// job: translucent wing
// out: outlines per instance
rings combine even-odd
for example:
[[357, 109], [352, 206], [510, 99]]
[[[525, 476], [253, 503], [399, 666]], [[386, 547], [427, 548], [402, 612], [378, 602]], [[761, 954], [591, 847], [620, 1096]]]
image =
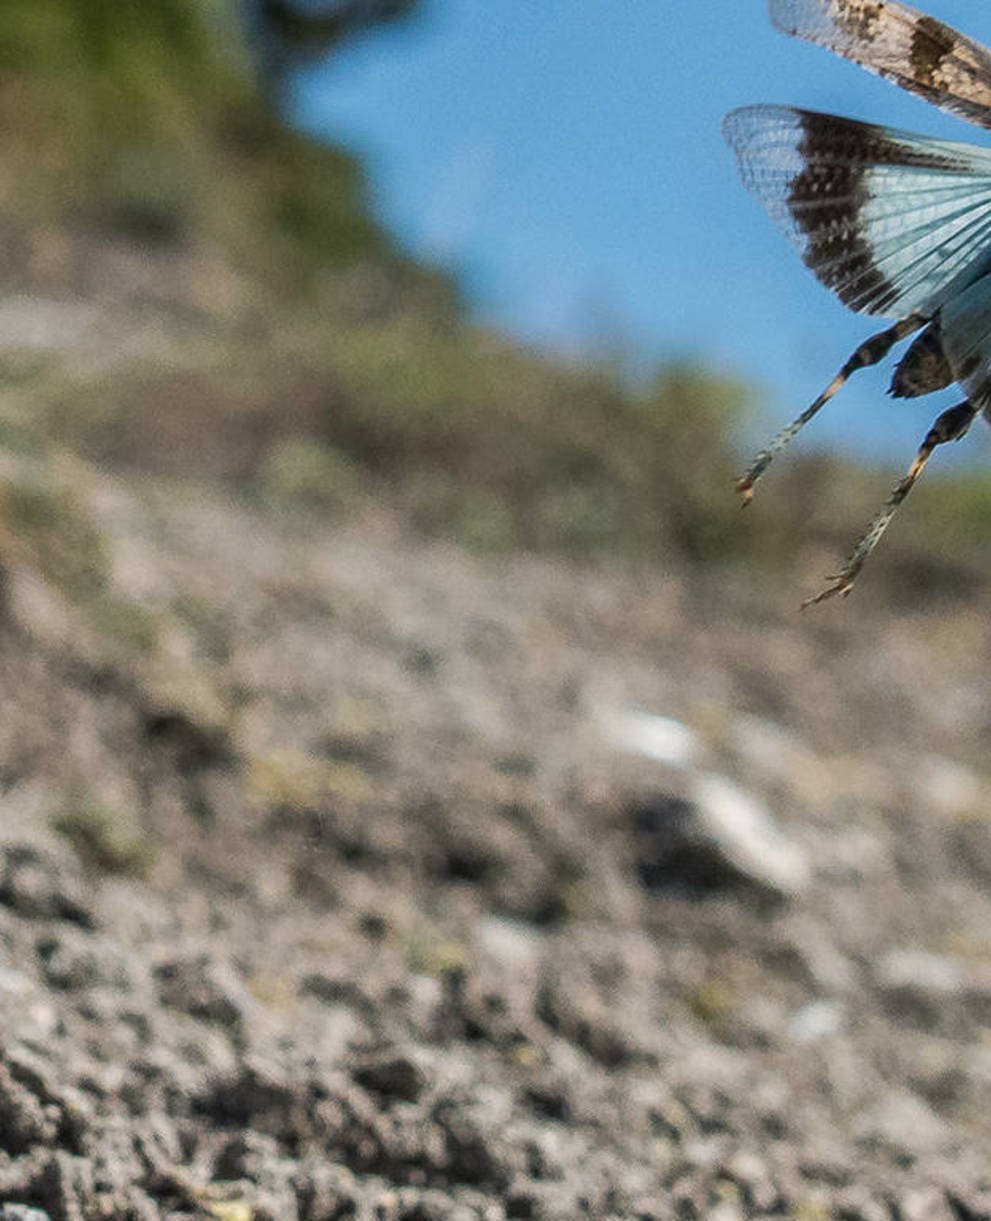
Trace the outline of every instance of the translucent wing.
[[991, 51], [932, 18], [894, 0], [768, 0], [771, 19], [780, 30], [822, 46], [946, 110], [983, 127], [991, 128]]
[[[819, 280], [853, 310], [901, 318], [915, 313], [928, 317], [991, 268], [991, 150], [919, 136], [838, 117], [783, 106], [746, 106], [726, 116], [723, 133], [737, 156], [744, 184], [758, 199]], [[813, 5], [793, 3], [792, 8], [812, 11]]]
[[991, 418], [991, 313], [991, 276], [986, 275], [943, 308], [941, 325], [943, 346], [955, 378], [965, 391], [973, 404]]

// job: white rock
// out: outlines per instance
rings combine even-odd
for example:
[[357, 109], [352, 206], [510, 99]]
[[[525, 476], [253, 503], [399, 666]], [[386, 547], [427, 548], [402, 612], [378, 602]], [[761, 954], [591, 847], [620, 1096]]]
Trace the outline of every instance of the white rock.
[[971, 770], [943, 756], [931, 755], [922, 760], [920, 779], [922, 791], [931, 803], [941, 813], [948, 816], [982, 809], [982, 786], [980, 778]]
[[677, 832], [685, 844], [711, 852], [738, 873], [771, 890], [786, 894], [798, 893], [808, 885], [810, 870], [804, 851], [780, 831], [767, 807], [729, 779], [714, 773], [695, 770], [703, 751], [699, 737], [691, 728], [674, 719], [633, 710], [600, 712], [599, 718], [608, 739], [613, 745], [670, 767], [685, 769], [690, 783], [686, 796], [693, 811]]
[[793, 1014], [788, 1025], [788, 1034], [793, 1041], [800, 1044], [808, 1044], [816, 1042], [838, 1032], [842, 1025], [844, 1013], [842, 1004], [834, 1000], [819, 1000], [805, 1005]]
[[599, 715], [607, 738], [616, 746], [631, 753], [638, 754], [669, 766], [682, 767], [689, 765], [698, 757], [700, 750], [698, 735], [689, 727], [675, 719], [634, 710], [624, 711], [605, 711]]
[[7, 349], [61, 350], [74, 347], [84, 342], [97, 317], [95, 309], [79, 304], [29, 296], [12, 297], [0, 304], [0, 347]]
[[880, 986], [888, 988], [908, 988], [922, 992], [949, 994], [960, 991], [966, 982], [966, 973], [963, 965], [958, 959], [917, 949], [906, 948], [893, 950], [882, 958], [875, 968], [875, 976]]
[[903, 1091], [890, 1094], [874, 1107], [858, 1116], [853, 1125], [853, 1135], [858, 1141], [866, 1143], [882, 1143], [897, 1150], [914, 1154], [931, 1153], [946, 1141], [948, 1134], [947, 1125], [928, 1105], [915, 1095]]
[[786, 894], [798, 893], [808, 885], [811, 872], [803, 849], [782, 833], [764, 804], [725, 777], [703, 772], [693, 778], [690, 791], [700, 824], [729, 861], [744, 874], [759, 883]]
[[539, 964], [543, 938], [530, 927], [516, 921], [488, 915], [476, 922], [472, 930], [472, 941], [475, 952], [489, 961], [492, 965], [514, 974], [524, 974], [536, 971]]
[[29, 993], [36, 990], [36, 986], [34, 982], [21, 972], [4, 966], [0, 966], [0, 994], [4, 999], [11, 998], [22, 998]]

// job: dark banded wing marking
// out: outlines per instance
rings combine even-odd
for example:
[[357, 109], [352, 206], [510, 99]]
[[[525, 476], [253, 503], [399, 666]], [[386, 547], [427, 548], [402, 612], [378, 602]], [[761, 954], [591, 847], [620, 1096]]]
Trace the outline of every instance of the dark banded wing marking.
[[980, 126], [991, 128], [991, 51], [932, 18], [894, 0], [769, 0], [769, 13], [774, 24], [784, 32], [822, 46], [942, 108]]
[[902, 318], [915, 313], [927, 318], [991, 267], [991, 150], [925, 137], [842, 118], [787, 107], [760, 105], [736, 109], [724, 119], [723, 133], [738, 159], [744, 185], [756, 196], [817, 278], [849, 307], [859, 312]]

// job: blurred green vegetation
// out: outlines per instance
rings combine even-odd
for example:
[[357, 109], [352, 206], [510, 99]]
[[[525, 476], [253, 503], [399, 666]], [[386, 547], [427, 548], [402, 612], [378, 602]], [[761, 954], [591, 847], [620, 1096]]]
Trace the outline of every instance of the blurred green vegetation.
[[[790, 458], [744, 519], [732, 491], [741, 424], [755, 406], [748, 388], [689, 365], [673, 364], [637, 384], [606, 361], [583, 363], [537, 355], [468, 321], [455, 283], [400, 252], [372, 217], [362, 167], [352, 156], [294, 132], [279, 113], [236, 0], [7, 0], [0, 30], [0, 238], [7, 297], [96, 305], [81, 342], [53, 340], [26, 353], [0, 339], [0, 438], [22, 450], [54, 444], [103, 463], [169, 476], [219, 480], [272, 510], [294, 515], [351, 515], [386, 505], [420, 531], [481, 549], [526, 547], [600, 556], [647, 556], [709, 565], [736, 557], [773, 566], [800, 542], [844, 549], [884, 497], [887, 477], [868, 477], [838, 462]], [[957, 541], [986, 534], [991, 502], [981, 479], [943, 480], [901, 538], [924, 549], [951, 516]], [[16, 507], [44, 551], [45, 524], [23, 496]]]
[[70, 844], [85, 867], [97, 874], [114, 874], [146, 877], [154, 861], [155, 849], [132, 814], [89, 805], [83, 805], [65, 810], [51, 819], [51, 827]]
[[0, 179], [0, 213], [11, 237], [29, 238], [51, 224], [133, 239], [154, 248], [219, 249], [225, 258], [284, 293], [304, 292], [320, 267], [368, 259], [433, 280], [400, 256], [367, 213], [361, 168], [351, 156], [297, 135], [283, 122], [258, 82], [255, 50], [249, 42], [238, 0], [6, 0], [0, 25], [0, 114], [5, 132]]
[[119, 597], [113, 590], [110, 559], [101, 533], [89, 515], [81, 498], [71, 490], [71, 471], [43, 466], [5, 481], [0, 492], [0, 549], [8, 559], [27, 564], [83, 616], [84, 621], [103, 635], [113, 639], [132, 652], [149, 653], [156, 644], [157, 631], [154, 619], [135, 602]]

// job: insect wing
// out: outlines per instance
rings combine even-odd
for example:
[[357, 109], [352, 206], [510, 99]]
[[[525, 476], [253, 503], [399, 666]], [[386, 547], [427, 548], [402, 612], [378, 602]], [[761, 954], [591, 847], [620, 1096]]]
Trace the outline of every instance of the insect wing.
[[744, 185], [754, 194], [818, 279], [852, 309], [862, 313], [899, 317], [917, 313], [929, 317], [991, 267], [991, 151], [790, 107], [761, 105], [734, 110], [724, 119], [723, 133], [736, 155]]
[[784, 32], [822, 46], [942, 108], [980, 126], [991, 128], [991, 51], [932, 18], [894, 0], [769, 0], [769, 13], [774, 24]]
[[942, 313], [942, 342], [955, 379], [964, 389], [972, 403], [988, 415], [991, 410], [991, 275], [985, 275], [959, 296], [947, 303]]

